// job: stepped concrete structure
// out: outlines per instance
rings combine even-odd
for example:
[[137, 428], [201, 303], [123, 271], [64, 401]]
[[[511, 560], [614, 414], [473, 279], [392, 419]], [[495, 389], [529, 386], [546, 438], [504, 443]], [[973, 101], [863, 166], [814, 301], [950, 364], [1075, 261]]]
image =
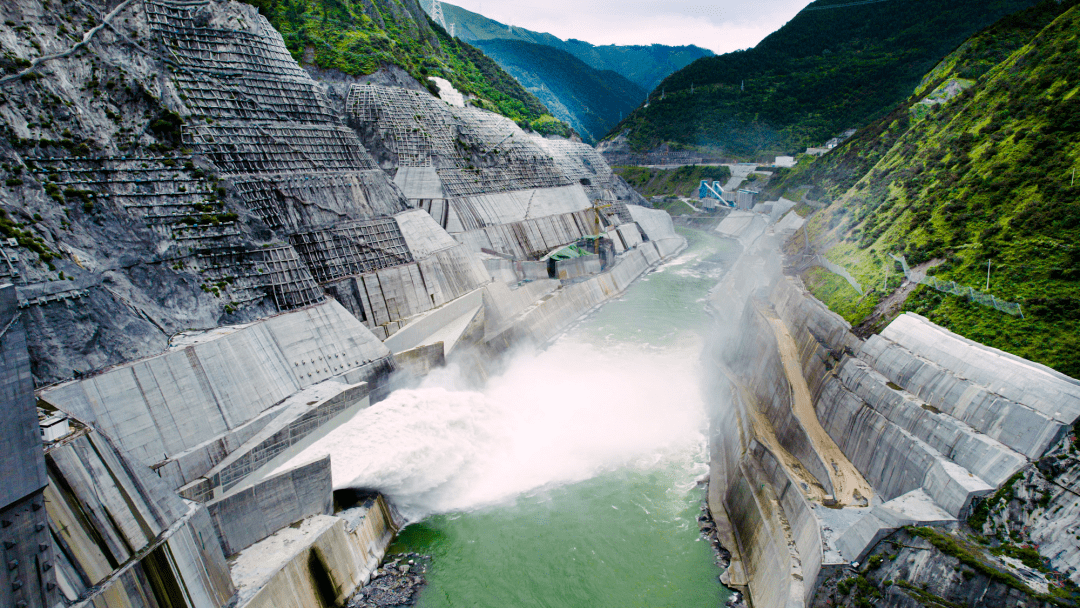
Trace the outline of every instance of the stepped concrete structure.
[[[897, 317], [883, 332], [864, 341], [853, 334], [849, 324], [810, 295], [797, 278], [780, 275], [778, 261], [771, 268], [760, 260], [776, 259], [776, 239], [791, 235], [785, 221], [733, 211], [716, 229], [754, 253], [743, 260], [749, 268], [733, 271], [715, 291], [710, 305], [726, 320], [738, 314], [738, 328], [711, 346], [711, 359], [718, 372], [711, 396], [719, 405], [712, 415], [710, 504], [724, 543], [734, 554], [724, 581], [748, 591], [754, 606], [803, 606], [811, 603], [819, 582], [864, 559], [880, 540], [905, 525], [953, 526], [970, 515], [974, 502], [999, 488], [1058, 442], [1080, 414], [1080, 382], [1039, 365], [967, 340], [909, 312]], [[808, 409], [798, 404], [803, 390], [813, 406]], [[831, 442], [814, 436], [822, 428]]]
[[[1, 243], [0, 277], [17, 285], [0, 288], [0, 376], [3, 380], [0, 538], [5, 564], [0, 605], [20, 607], [295, 607], [340, 605], [371, 577], [396, 530], [393, 509], [383, 497], [359, 491], [334, 493], [329, 459], [279, 472], [282, 463], [448, 357], [481, 379], [517, 344], [543, 345], [687, 245], [667, 214], [647, 207], [594, 150], [578, 142], [541, 137], [453, 95], [452, 104], [425, 91], [371, 83], [319, 83], [290, 54], [282, 37], [253, 6], [230, 0], [144, 0], [114, 4], [76, 49], [42, 3], [17, 0], [0, 5], [0, 13], [27, 24], [47, 49], [8, 35], [0, 43], [12, 61], [54, 57], [23, 77], [5, 76], [4, 155], [26, 180], [4, 190], [4, 208], [19, 219], [22, 244]], [[887, 531], [910, 522], [948, 525], [1059, 439], [1080, 413], [1076, 381], [963, 339], [909, 314], [865, 343], [793, 281], [750, 261], [715, 291], [714, 307], [744, 330], [713, 354], [718, 402], [734, 404], [713, 412], [710, 502], [735, 556], [726, 580], [749, 590], [757, 607], [805, 605], [819, 577], [858, 559]], [[781, 203], [768, 213], [731, 212], [719, 229], [748, 249], [799, 226]], [[61, 131], [21, 109], [48, 107]], [[37, 419], [47, 416], [49, 436], [43, 444]], [[70, 18], [76, 2], [49, 9]], [[567, 247], [584, 255], [559, 260]]]

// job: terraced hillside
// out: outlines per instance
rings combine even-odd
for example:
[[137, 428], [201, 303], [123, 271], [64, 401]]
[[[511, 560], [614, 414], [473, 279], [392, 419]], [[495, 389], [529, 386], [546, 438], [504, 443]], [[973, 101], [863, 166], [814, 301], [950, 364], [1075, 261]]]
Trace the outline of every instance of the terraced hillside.
[[567, 134], [565, 125], [557, 125], [544, 105], [482, 52], [459, 39], [455, 39], [427, 17], [417, 0], [331, 1], [291, 2], [279, 0], [249, 0], [282, 36], [286, 46], [296, 61], [308, 66], [354, 78], [367, 76], [391, 67], [402, 70], [414, 79], [434, 87], [428, 77], [440, 77], [450, 81], [458, 91], [476, 98], [477, 105], [526, 124], [533, 123], [542, 131]]
[[[537, 221], [533, 231], [513, 234], [497, 248], [533, 257], [601, 230], [593, 200], [642, 202], [588, 146], [526, 133], [511, 119], [473, 107], [454, 108], [421, 87], [317, 83], [292, 57], [282, 37], [253, 7], [237, 2], [130, 1], [116, 6], [81, 4], [51, 11], [31, 1], [4, 6], [0, 31], [5, 75], [0, 80], [1, 231], [5, 237], [0, 275], [17, 285], [37, 382], [49, 383], [161, 352], [178, 331], [241, 323], [336, 299], [381, 340], [393, 335], [409, 319], [463, 296], [492, 280], [466, 233]], [[405, 178], [432, 174], [440, 192], [435, 198]], [[417, 209], [420, 197], [444, 210], [438, 222]], [[465, 209], [456, 229], [458, 241], [446, 232], [448, 212]], [[362, 105], [363, 90], [390, 101], [390, 106]], [[607, 225], [632, 222], [622, 205], [606, 221]], [[437, 154], [420, 154], [419, 141], [444, 143]]]

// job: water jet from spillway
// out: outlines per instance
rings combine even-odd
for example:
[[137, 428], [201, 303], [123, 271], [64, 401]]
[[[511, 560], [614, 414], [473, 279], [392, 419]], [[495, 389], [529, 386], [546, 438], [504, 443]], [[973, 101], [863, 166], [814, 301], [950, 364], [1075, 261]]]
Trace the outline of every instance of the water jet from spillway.
[[565, 337], [543, 352], [520, 352], [512, 357], [503, 374], [493, 378], [480, 390], [461, 390], [452, 368], [429, 378], [420, 388], [399, 391], [362, 412], [280, 468], [284, 469], [330, 454], [335, 488], [374, 488], [386, 494], [406, 518], [414, 521], [434, 513], [465, 510], [506, 500], [534, 488], [580, 481], [621, 466], [648, 466], [665, 453], [702, 443], [705, 430], [704, 408], [699, 389], [697, 358], [700, 342], [693, 340], [673, 348], [631, 346], [623, 343], [592, 344]]

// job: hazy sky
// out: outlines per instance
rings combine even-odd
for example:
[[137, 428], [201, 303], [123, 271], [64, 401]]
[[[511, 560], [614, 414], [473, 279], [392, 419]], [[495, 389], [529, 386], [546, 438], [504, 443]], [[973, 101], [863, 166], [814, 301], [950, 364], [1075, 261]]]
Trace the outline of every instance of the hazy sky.
[[[811, 0], [766, 0], [762, 3], [743, 0], [621, 0], [454, 0], [449, 2], [501, 22], [555, 35], [561, 39], [575, 38], [595, 44], [659, 44], [674, 45], [693, 44], [720, 53], [751, 47], [792, 18], [798, 11], [809, 4]], [[420, 0], [426, 7], [430, 0]]]

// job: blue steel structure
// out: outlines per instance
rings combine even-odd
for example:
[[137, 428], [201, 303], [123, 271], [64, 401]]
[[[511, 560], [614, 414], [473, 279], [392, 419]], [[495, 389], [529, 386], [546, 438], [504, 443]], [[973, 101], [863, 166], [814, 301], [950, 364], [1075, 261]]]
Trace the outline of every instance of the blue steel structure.
[[729, 207], [735, 207], [734, 203], [723, 199], [724, 191], [720, 181], [715, 181], [711, 183], [707, 180], [702, 180], [700, 184], [698, 196], [699, 199], [713, 199], [719, 201], [719, 204]]

